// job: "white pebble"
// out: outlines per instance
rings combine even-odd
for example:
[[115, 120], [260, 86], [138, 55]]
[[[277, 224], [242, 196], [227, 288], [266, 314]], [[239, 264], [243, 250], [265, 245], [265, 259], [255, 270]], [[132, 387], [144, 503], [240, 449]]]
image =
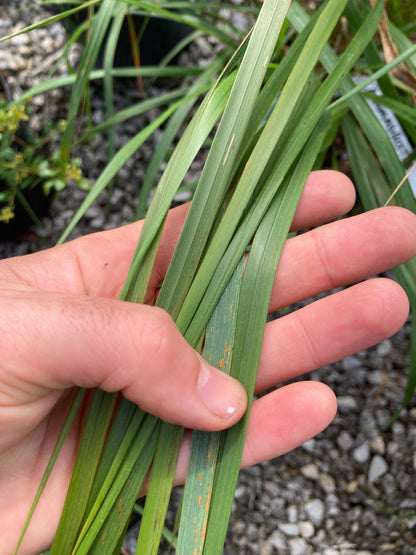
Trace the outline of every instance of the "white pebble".
[[369, 460], [370, 456], [370, 449], [368, 443], [364, 443], [353, 450], [353, 457], [356, 462], [361, 464], [366, 462]]
[[319, 472], [318, 468], [315, 464], [311, 463], [306, 465], [301, 468], [301, 472], [304, 477], [314, 480], [317, 480], [319, 477]]
[[379, 455], [375, 455], [372, 460], [370, 466], [368, 476], [368, 480], [370, 484], [376, 482], [379, 478], [385, 474], [388, 468], [387, 464], [383, 458]]
[[319, 499], [308, 501], [305, 506], [305, 510], [309, 518], [315, 526], [320, 526], [323, 522], [325, 511], [325, 506], [323, 502]]
[[307, 552], [307, 544], [303, 538], [297, 538], [289, 540], [289, 551], [291, 555], [305, 555]]
[[299, 528], [297, 524], [287, 523], [280, 523], [279, 525], [279, 529], [285, 536], [289, 536], [293, 537], [299, 535]]
[[287, 550], [287, 545], [285, 537], [281, 532], [277, 531], [275, 531], [269, 536], [268, 541], [272, 546], [278, 550]]
[[321, 473], [319, 477], [319, 483], [323, 490], [327, 493], [331, 493], [335, 491], [336, 486], [335, 481], [333, 477], [326, 473]]
[[315, 532], [315, 529], [311, 521], [302, 521], [298, 523], [299, 529], [301, 536], [305, 538], [312, 538]]

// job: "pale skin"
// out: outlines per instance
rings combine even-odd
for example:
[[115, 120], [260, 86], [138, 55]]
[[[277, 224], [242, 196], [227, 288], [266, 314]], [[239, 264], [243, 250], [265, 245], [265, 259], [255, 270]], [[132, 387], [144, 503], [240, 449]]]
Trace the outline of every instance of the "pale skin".
[[[44, 252], [0, 262], [0, 554], [12, 553], [65, 415], [74, 386], [118, 391], [145, 410], [186, 427], [213, 430], [224, 429], [237, 421], [245, 411], [246, 397], [241, 385], [212, 367], [203, 368], [199, 355], [184, 341], [169, 316], [160, 309], [116, 300], [126, 276], [141, 224], [135, 224], [109, 232], [97, 233]], [[257, 383], [258, 392], [368, 347], [394, 334], [405, 322], [409, 308], [406, 295], [398, 284], [383, 277], [356, 283], [406, 261], [416, 254], [416, 216], [401, 208], [387, 208], [326, 224], [287, 242], [278, 268], [269, 310], [274, 310], [344, 284], [356, 284], [266, 325]], [[243, 461], [244, 467], [282, 454], [324, 430], [336, 413], [336, 397], [325, 384], [305, 381], [282, 387], [253, 403]], [[19, 554], [32, 554], [48, 547], [53, 539], [69, 480], [81, 426], [79, 419], [73, 428], [28, 531]], [[343, 174], [328, 171], [311, 173], [292, 226], [298, 230], [329, 222], [348, 212], [354, 201], [354, 187]], [[170, 212], [146, 302], [152, 303], [174, 248], [188, 207], [184, 206]], [[181, 451], [176, 482], [184, 481], [190, 440], [186, 437]]]

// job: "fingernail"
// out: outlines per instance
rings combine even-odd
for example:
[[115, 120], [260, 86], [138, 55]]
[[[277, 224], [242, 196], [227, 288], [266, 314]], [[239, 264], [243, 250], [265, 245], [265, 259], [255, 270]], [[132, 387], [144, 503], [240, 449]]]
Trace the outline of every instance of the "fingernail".
[[201, 364], [198, 385], [198, 390], [199, 396], [204, 405], [214, 414], [223, 418], [231, 418], [236, 412], [240, 412], [241, 408], [246, 405], [246, 394], [242, 385], [236, 380], [219, 371], [216, 371], [201, 358]]

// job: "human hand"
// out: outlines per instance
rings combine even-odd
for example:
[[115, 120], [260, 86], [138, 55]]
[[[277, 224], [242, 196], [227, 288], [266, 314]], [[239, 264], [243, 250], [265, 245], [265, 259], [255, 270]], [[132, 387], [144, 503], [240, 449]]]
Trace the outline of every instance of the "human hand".
[[[69, 406], [75, 386], [118, 391], [147, 411], [188, 428], [221, 429], [234, 424], [243, 414], [246, 404], [243, 388], [231, 378], [207, 366], [201, 379], [201, 358], [186, 343], [167, 314], [156, 308], [116, 300], [127, 273], [141, 224], [134, 224], [116, 230], [91, 235], [45, 252], [0, 262], [0, 500], [0, 554], [12, 553]], [[403, 325], [408, 313], [408, 301], [402, 289], [392, 280], [374, 279], [356, 285], [267, 324], [257, 382], [257, 392], [359, 351], [395, 333]], [[272, 311], [341, 285], [354, 283], [404, 262], [416, 254], [416, 216], [401, 208], [387, 208], [328, 224], [287, 241], [277, 273], [270, 306]], [[320, 432], [330, 423], [336, 411], [336, 400], [330, 389], [318, 382], [298, 382], [281, 388], [253, 402], [243, 462], [245, 466], [283, 454]], [[56, 530], [70, 477], [82, 426], [80, 417], [73, 427], [35, 513], [20, 552], [35, 553], [49, 545]], [[334, 172], [311, 173], [294, 220], [293, 229], [303, 229], [330, 221], [347, 212], [355, 201], [352, 184], [343, 176]], [[158, 282], [163, 279], [187, 210], [186, 205], [170, 212], [148, 294], [149, 305], [153, 302]], [[185, 478], [189, 441], [186, 436], [179, 460], [177, 482]]]

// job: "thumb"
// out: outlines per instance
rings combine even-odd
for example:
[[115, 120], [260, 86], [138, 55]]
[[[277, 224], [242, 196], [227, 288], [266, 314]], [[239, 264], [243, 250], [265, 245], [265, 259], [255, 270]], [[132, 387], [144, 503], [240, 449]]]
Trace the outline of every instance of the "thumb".
[[90, 388], [98, 387], [109, 392], [119, 391], [142, 409], [172, 423], [205, 430], [218, 430], [231, 426], [241, 417], [246, 407], [246, 394], [242, 384], [209, 365], [189, 345], [180, 333], [169, 315], [163, 309], [109, 299], [34, 290], [2, 292], [0, 319], [0, 403], [3, 407], [34, 404], [54, 390], [61, 390], [75, 386]]

